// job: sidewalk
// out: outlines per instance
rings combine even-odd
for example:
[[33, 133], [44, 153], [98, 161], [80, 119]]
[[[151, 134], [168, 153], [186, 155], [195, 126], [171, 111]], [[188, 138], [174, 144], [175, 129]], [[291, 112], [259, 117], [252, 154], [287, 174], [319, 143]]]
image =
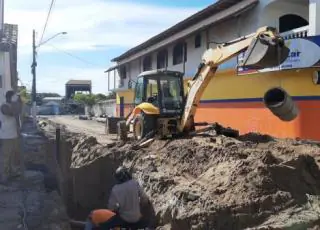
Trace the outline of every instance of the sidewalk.
[[32, 123], [28, 121], [23, 125], [22, 142], [22, 154], [26, 168], [24, 178], [15, 181], [11, 181], [7, 186], [0, 185], [0, 230], [14, 230], [18, 229], [29, 230], [46, 230], [61, 229], [66, 230], [70, 229], [67, 216], [59, 195], [52, 184], [54, 184], [54, 180], [52, 176], [49, 182], [45, 162], [46, 153], [45, 148], [47, 141], [36, 129], [32, 127]]

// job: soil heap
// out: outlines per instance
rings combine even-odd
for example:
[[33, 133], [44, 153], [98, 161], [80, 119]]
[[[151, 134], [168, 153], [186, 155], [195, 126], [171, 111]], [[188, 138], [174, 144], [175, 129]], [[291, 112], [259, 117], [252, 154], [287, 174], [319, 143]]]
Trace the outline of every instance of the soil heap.
[[208, 135], [172, 140], [156, 140], [149, 147], [138, 149], [131, 143], [125, 144], [117, 143], [103, 147], [96, 143], [92, 137], [82, 139], [74, 148], [72, 167], [77, 168], [87, 165], [98, 159], [106, 157], [119, 160], [131, 168], [153, 201], [157, 215], [159, 229], [172, 229], [176, 230], [191, 229], [315, 229], [320, 226], [320, 143], [297, 140], [278, 140], [268, 136], [250, 133], [235, 139], [223, 136]]

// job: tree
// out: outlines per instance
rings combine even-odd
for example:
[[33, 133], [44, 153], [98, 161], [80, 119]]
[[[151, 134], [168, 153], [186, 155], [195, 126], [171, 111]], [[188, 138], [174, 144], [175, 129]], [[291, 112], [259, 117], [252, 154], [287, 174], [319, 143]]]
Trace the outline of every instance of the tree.
[[96, 97], [97, 101], [103, 101], [107, 100], [107, 96], [103, 94], [99, 93], [100, 94], [96, 94]]
[[96, 94], [97, 101], [103, 101], [112, 99], [116, 99], [116, 93], [114, 92], [109, 93], [108, 95], [100, 94], [102, 93]]
[[112, 99], [116, 99], [116, 93], [113, 91], [106, 96], [107, 98], [107, 100]]
[[19, 89], [19, 93], [23, 102], [23, 103], [28, 104], [31, 102], [31, 94], [29, 93], [25, 87], [20, 87]]
[[81, 104], [86, 104], [84, 105], [92, 106], [96, 103], [97, 99], [96, 95], [90, 94], [86, 94], [78, 93], [73, 96], [73, 100]]

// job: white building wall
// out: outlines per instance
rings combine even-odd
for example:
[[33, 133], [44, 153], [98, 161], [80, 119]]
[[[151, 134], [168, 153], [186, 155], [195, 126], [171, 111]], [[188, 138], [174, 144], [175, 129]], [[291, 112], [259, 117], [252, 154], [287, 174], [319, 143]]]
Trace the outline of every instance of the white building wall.
[[0, 0], [0, 33], [3, 29], [4, 23], [4, 0]]
[[187, 61], [185, 64], [185, 76], [191, 78], [189, 77], [193, 77], [196, 72], [199, 65], [202, 59], [203, 54], [207, 47], [206, 34], [204, 31], [200, 33], [201, 35], [201, 47], [195, 48], [195, 38], [197, 34], [194, 35], [186, 39], [188, 45], [187, 52]]
[[127, 81], [127, 84], [130, 79], [134, 80], [139, 75], [141, 68], [140, 69], [140, 64], [141, 64], [139, 59], [137, 59], [133, 61], [130, 64], [130, 69], [129, 67], [130, 73], [128, 75], [128, 79], [126, 79], [126, 83]]
[[[184, 40], [187, 42], [187, 61], [185, 64], [185, 69], [183, 63], [177, 65], [173, 65], [173, 49], [175, 42], [166, 46], [168, 53], [168, 70], [185, 71], [185, 77], [192, 77], [195, 73], [200, 62], [203, 54], [207, 48], [207, 42], [224, 42], [255, 32], [259, 27], [266, 26], [271, 26], [279, 29], [279, 18], [284, 15], [289, 14], [295, 14], [300, 16], [309, 21], [309, 0], [261, 0], [260, 3], [254, 8], [249, 11], [235, 17], [224, 22], [208, 28], [208, 41], [205, 30], [201, 32], [201, 36], [202, 40], [200, 48], [195, 48], [194, 43], [196, 34], [191, 35]], [[137, 59], [131, 62], [131, 69], [128, 75], [134, 80], [142, 70], [142, 66], [143, 56], [141, 60]], [[220, 66], [218, 69], [235, 68], [237, 63], [236, 58], [234, 58]], [[152, 68], [156, 70], [157, 64], [157, 51], [152, 53]], [[320, 10], [320, 0], [310, 0], [315, 3], [319, 13]], [[124, 90], [128, 86], [127, 82], [129, 78], [125, 80]], [[208, 46], [212, 48], [216, 47], [216, 44], [212, 43]], [[314, 30], [320, 30], [319, 25]], [[320, 25], [319, 21], [317, 24]]]
[[319, 35], [320, 33], [320, 0], [308, 0], [310, 1], [309, 10], [309, 34], [310, 36]]
[[[208, 28], [209, 32], [209, 41], [207, 41], [207, 36], [205, 31], [200, 32], [201, 36], [201, 47], [195, 48], [195, 36], [198, 34], [195, 34], [185, 39], [187, 43], [187, 61], [185, 64], [181, 63], [182, 64], [173, 65], [173, 48], [176, 43], [171, 44], [166, 47], [168, 51], [168, 65], [167, 69], [169, 70], [185, 72], [185, 77], [191, 78], [196, 72], [199, 65], [202, 59], [203, 54], [207, 48], [207, 42], [213, 41], [220, 42], [224, 42], [232, 40], [240, 36], [248, 34], [254, 32], [256, 26], [249, 21], [254, 21], [249, 13], [247, 16], [243, 16], [232, 19], [222, 23], [210, 28]], [[142, 69], [138, 66], [142, 64], [143, 56], [141, 61], [136, 60], [131, 63], [131, 70], [129, 74], [133, 80], [138, 76]], [[236, 59], [234, 59], [221, 66], [220, 69], [229, 68], [232, 66], [232, 68], [236, 66]], [[157, 51], [152, 53], [152, 68], [156, 70], [157, 64]], [[215, 44], [212, 43], [208, 46], [215, 47]], [[128, 79], [125, 79], [125, 86], [126, 88]]]
[[10, 57], [8, 52], [0, 52], [0, 82], [1, 80], [0, 87], [0, 103], [6, 102], [5, 101], [5, 95], [7, 91], [12, 89], [11, 84], [10, 65]]
[[279, 18], [284, 15], [289, 14], [293, 14], [298, 15], [308, 21], [309, 21], [309, 0], [262, 0], [258, 6], [255, 13], [261, 17], [257, 17], [259, 23], [257, 24], [260, 26], [264, 26], [266, 25], [275, 27], [279, 30]]
[[[207, 38], [206, 31], [200, 32], [201, 36], [201, 47], [195, 48], [195, 36], [198, 34], [195, 34], [185, 39], [187, 43], [187, 61], [185, 64], [181, 63], [182, 64], [173, 65], [173, 48], [175, 43], [171, 44], [166, 47], [168, 51], [168, 65], [167, 69], [169, 70], [185, 72], [185, 77], [191, 78], [196, 72], [199, 65], [202, 59], [203, 54], [207, 48]], [[254, 32], [256, 28], [255, 24], [251, 23], [255, 21], [250, 14], [246, 14], [246, 15], [235, 18], [222, 23], [208, 29], [209, 31], [209, 41], [223, 42], [232, 40], [238, 37]], [[132, 65], [136, 67], [132, 69], [132, 79], [139, 75], [139, 63], [134, 61]], [[236, 59], [234, 59], [221, 66], [220, 69], [228, 68], [236, 66]], [[157, 64], [157, 51], [152, 54], [152, 68], [156, 70]], [[215, 44], [211, 43], [209, 47], [215, 47]]]
[[[257, 22], [255, 19], [255, 11], [253, 10], [245, 14], [241, 15], [228, 20], [223, 23], [213, 26], [209, 30], [209, 39], [210, 43], [209, 47], [212, 48], [218, 47], [216, 43], [224, 43], [255, 32], [258, 29]], [[219, 66], [219, 70], [227, 69], [232, 68], [236, 68], [237, 63], [237, 59], [236, 57], [226, 62]]]

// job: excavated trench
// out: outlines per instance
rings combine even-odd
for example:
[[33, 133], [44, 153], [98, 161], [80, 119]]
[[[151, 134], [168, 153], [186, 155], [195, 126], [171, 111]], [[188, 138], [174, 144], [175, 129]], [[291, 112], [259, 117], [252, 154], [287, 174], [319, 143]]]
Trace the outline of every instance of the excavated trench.
[[143, 149], [137, 149], [131, 144], [114, 143], [102, 146], [94, 137], [71, 133], [62, 130], [57, 143], [54, 125], [48, 125], [44, 128], [44, 132], [49, 138], [48, 153], [54, 150], [57, 157], [59, 167], [55, 170], [58, 177], [60, 191], [68, 212], [70, 219], [84, 221], [91, 210], [99, 208], [105, 208], [110, 191], [115, 182], [113, 176], [114, 170], [120, 165], [124, 164], [132, 168], [135, 176], [143, 186], [153, 201], [158, 225], [158, 229], [194, 229], [198, 230], [207, 229], [320, 229], [320, 153], [320, 144], [301, 140], [277, 140], [269, 136], [256, 134], [250, 134], [244, 135], [237, 139], [208, 134], [204, 136], [170, 141], [156, 141], [150, 146]]
[[[97, 159], [102, 150], [102, 146], [97, 143], [95, 138], [63, 131], [57, 132], [56, 125], [47, 121], [46, 122], [47, 127], [43, 127], [43, 133], [48, 139], [48, 143], [46, 146], [46, 152], [48, 156], [52, 156], [52, 161], [57, 163], [51, 164], [52, 168], [42, 170], [51, 171], [55, 176], [56, 184], [66, 208], [70, 220], [84, 221], [91, 210], [98, 208], [105, 208], [111, 189], [115, 183], [113, 173], [117, 167], [121, 164], [120, 160], [114, 159], [113, 157], [105, 156]], [[75, 159], [72, 159], [79, 150], [79, 157], [89, 156], [87, 164], [80, 167], [73, 167]], [[75, 225], [72, 229], [84, 229]], [[96, 155], [88, 154], [96, 151]], [[40, 166], [29, 166], [38, 168]]]

